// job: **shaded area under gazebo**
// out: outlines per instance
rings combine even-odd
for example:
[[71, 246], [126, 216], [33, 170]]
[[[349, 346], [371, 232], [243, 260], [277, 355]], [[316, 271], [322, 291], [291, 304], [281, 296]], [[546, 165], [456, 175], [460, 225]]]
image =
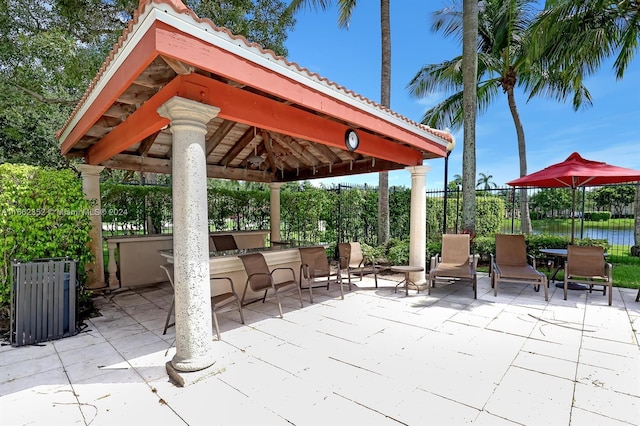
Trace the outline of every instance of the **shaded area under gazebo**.
[[[173, 245], [176, 291], [176, 354], [170, 366], [179, 372], [199, 371], [208, 367], [214, 362], [210, 345], [212, 341], [207, 226], [206, 180], [213, 177], [270, 183], [271, 190], [271, 241], [279, 241], [279, 188], [283, 182], [392, 170], [407, 169], [412, 177], [410, 264], [425, 266], [425, 186], [428, 167], [422, 165], [424, 160], [444, 157], [453, 140], [451, 134], [423, 126], [266, 50], [199, 17], [178, 0], [142, 0], [133, 18], [76, 108], [59, 133], [62, 153], [68, 156], [85, 158], [81, 168], [86, 196], [99, 200], [99, 174], [103, 167], [128, 170], [173, 174]], [[103, 270], [100, 217], [95, 215], [93, 240], [97, 271]], [[424, 283], [423, 271], [413, 279]], [[93, 277], [100, 285], [104, 278], [98, 275]]]

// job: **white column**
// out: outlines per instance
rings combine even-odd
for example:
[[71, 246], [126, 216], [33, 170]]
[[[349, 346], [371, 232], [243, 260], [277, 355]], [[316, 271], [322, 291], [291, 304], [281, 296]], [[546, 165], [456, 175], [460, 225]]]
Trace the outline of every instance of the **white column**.
[[412, 273], [412, 280], [418, 285], [422, 285], [426, 283], [425, 275], [426, 267], [426, 174], [432, 169], [428, 166], [415, 166], [406, 168], [411, 174], [411, 199], [410, 222], [410, 242], [409, 265], [421, 266], [424, 268], [422, 272]]
[[270, 191], [270, 241], [281, 241], [280, 227], [281, 225], [281, 216], [280, 193], [280, 189], [283, 185], [283, 183], [269, 183]]
[[87, 284], [90, 289], [96, 289], [106, 287], [104, 276], [104, 264], [103, 243], [102, 230], [101, 209], [100, 174], [104, 167], [85, 164], [79, 164], [78, 167], [82, 177], [82, 181], [83, 191], [86, 198], [91, 203], [92, 207], [90, 211], [90, 219], [92, 226], [90, 233], [91, 240], [90, 245], [90, 250], [94, 257], [94, 261], [84, 266], [87, 272]]
[[214, 363], [210, 282], [209, 259], [206, 160], [205, 145], [206, 124], [219, 113], [219, 108], [178, 97], [174, 97], [158, 108], [159, 115], [170, 119], [170, 128], [173, 135], [172, 155], [173, 237], [175, 304], [176, 353], [170, 364], [177, 370], [187, 372], [205, 369]]

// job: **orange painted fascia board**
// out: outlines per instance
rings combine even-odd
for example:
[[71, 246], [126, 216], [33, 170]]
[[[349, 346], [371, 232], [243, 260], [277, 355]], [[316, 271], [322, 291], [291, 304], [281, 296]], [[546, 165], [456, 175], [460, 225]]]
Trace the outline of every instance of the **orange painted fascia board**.
[[127, 120], [119, 125], [94, 145], [90, 147], [85, 157], [86, 164], [97, 165], [109, 159], [127, 149], [152, 134], [160, 130], [165, 126], [169, 124], [170, 120], [161, 116], [157, 113], [157, 109], [169, 99], [179, 94], [179, 90], [183, 80], [179, 77], [173, 80], [147, 101], [137, 110], [127, 118]]
[[[340, 123], [232, 86], [205, 77], [198, 74], [183, 76], [185, 82], [180, 95], [221, 108], [218, 117], [312, 141], [345, 150], [344, 136], [348, 126]], [[359, 130], [360, 142], [358, 153], [396, 162], [410, 166], [422, 164], [422, 153], [418, 150]]]
[[344, 103], [327, 95], [311, 89], [272, 71], [259, 66], [196, 37], [180, 31], [164, 23], [158, 23], [156, 29], [157, 50], [162, 54], [259, 89], [295, 103], [357, 125], [402, 141], [419, 149], [444, 156], [446, 147], [439, 143], [413, 133], [403, 128]]
[[67, 153], [80, 139], [99, 119], [104, 113], [156, 57], [156, 44], [154, 27], [157, 23], [152, 26], [152, 27], [142, 38], [125, 60], [121, 66], [117, 69], [109, 81], [95, 99], [65, 139], [61, 145], [61, 150], [63, 155]]

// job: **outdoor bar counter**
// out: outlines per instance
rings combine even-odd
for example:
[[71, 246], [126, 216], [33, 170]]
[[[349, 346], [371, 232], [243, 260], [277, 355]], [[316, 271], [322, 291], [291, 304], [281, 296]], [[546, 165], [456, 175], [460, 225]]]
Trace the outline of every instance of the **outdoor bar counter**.
[[[229, 277], [233, 282], [236, 291], [241, 298], [246, 285], [247, 275], [242, 262], [238, 256], [249, 253], [262, 252], [271, 271], [276, 268], [293, 268], [295, 279], [298, 280], [301, 261], [298, 248], [315, 246], [319, 244], [299, 242], [301, 243], [279, 244], [267, 247], [210, 252], [209, 262], [211, 278], [220, 277]], [[289, 271], [276, 271], [273, 276], [276, 281], [290, 278], [291, 274]], [[211, 296], [220, 293], [219, 287], [221, 280], [210, 280]], [[161, 250], [160, 253], [168, 263], [173, 263], [173, 250]], [[262, 297], [263, 293], [259, 294], [252, 292], [250, 287], [247, 291], [246, 300]]]
[[[158, 234], [156, 235], [137, 235], [110, 237], [105, 238], [108, 249], [108, 281], [110, 289], [119, 288], [143, 286], [167, 281], [166, 273], [159, 266], [167, 262], [165, 258], [161, 256], [160, 251], [172, 249], [173, 245], [173, 234]], [[218, 232], [209, 235], [233, 235], [237, 245], [241, 249], [247, 249], [265, 246], [270, 230]]]

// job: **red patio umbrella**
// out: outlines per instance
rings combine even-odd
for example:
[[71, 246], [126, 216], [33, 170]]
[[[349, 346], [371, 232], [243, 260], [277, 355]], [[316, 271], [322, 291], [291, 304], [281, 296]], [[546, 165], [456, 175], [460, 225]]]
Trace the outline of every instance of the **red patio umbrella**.
[[572, 189], [572, 212], [571, 243], [574, 243], [574, 218], [576, 195], [576, 189], [580, 187], [632, 182], [640, 181], [640, 170], [636, 170], [610, 165], [606, 163], [584, 159], [575, 151], [564, 161], [547, 167], [541, 170], [511, 181], [506, 184], [516, 187], [536, 187], [551, 188], [566, 187]]

